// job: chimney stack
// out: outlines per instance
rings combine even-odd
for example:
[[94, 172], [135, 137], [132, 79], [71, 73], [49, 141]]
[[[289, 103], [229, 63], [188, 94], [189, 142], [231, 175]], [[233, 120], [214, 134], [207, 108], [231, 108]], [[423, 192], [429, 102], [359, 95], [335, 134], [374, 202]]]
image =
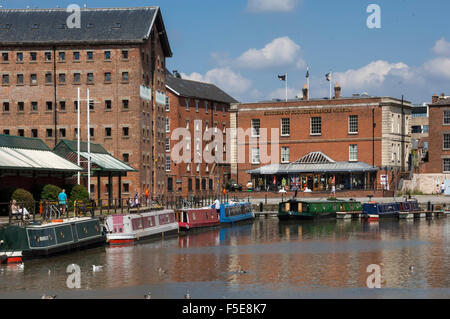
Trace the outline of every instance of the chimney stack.
[[308, 99], [308, 89], [306, 84], [305, 83], [303, 90], [302, 88], [303, 96], [303, 100], [307, 101]]
[[339, 99], [341, 95], [341, 88], [337, 82], [336, 85], [334, 89], [335, 91], [335, 97], [333, 98], [338, 99]]
[[438, 102], [439, 98], [437, 94], [434, 94], [432, 97], [432, 102], [433, 104], [437, 102]]

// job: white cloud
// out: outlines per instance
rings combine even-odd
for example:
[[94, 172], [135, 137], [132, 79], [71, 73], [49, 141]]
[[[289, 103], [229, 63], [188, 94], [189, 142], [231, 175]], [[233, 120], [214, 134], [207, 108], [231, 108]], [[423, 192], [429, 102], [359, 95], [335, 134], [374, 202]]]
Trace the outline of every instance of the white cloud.
[[450, 78], [450, 58], [440, 57], [426, 62], [423, 67], [425, 72], [429, 73], [432, 75], [448, 78]]
[[[276, 99], [285, 100], [286, 96], [286, 89], [284, 88], [281, 88], [277, 89], [268, 94], [266, 98], [269, 100]], [[301, 90], [293, 88], [288, 87], [288, 89], [287, 93], [288, 99], [293, 99], [297, 97], [297, 96], [301, 96], [302, 98], [302, 94]]]
[[237, 97], [233, 95], [240, 95], [248, 91], [252, 86], [252, 82], [248, 79], [235, 72], [229, 68], [217, 68], [209, 71], [203, 75], [199, 73], [195, 72], [188, 74], [181, 73], [183, 79], [187, 79], [202, 82], [211, 83], [216, 85], [223, 90], [232, 96], [236, 98]]
[[441, 56], [446, 56], [450, 55], [450, 42], [447, 42], [444, 37], [436, 42], [434, 47], [433, 48], [433, 52], [438, 55]]
[[381, 86], [389, 75], [393, 75], [398, 76], [406, 80], [410, 79], [413, 76], [410, 72], [408, 65], [401, 63], [390, 63], [382, 60], [378, 60], [370, 63], [362, 68], [355, 70], [351, 69], [344, 72], [338, 72], [334, 74], [334, 80], [338, 82], [343, 89], [367, 89]]
[[293, 10], [300, 0], [248, 0], [248, 10], [252, 12], [287, 12]]
[[305, 64], [306, 64], [300, 56], [301, 47], [289, 38], [286, 35], [285, 37], [277, 38], [261, 49], [257, 49], [253, 48], [248, 50], [236, 59], [237, 66], [244, 68], [260, 69], [264, 68], [286, 66], [295, 64], [297, 68], [304, 68]]

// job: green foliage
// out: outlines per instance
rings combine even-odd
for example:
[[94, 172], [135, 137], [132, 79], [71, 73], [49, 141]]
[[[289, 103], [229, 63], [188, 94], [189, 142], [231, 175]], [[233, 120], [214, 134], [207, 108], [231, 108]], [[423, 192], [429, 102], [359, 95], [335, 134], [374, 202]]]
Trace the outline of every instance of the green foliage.
[[88, 201], [89, 199], [89, 195], [88, 191], [84, 186], [80, 185], [75, 185], [72, 189], [70, 193], [70, 197], [71, 201], [80, 200], [84, 201]]
[[44, 200], [55, 202], [58, 201], [58, 196], [62, 189], [57, 186], [49, 184], [50, 185], [45, 185], [42, 191], [41, 195], [41, 199]]
[[35, 201], [33, 195], [29, 192], [23, 189], [18, 189], [13, 192], [13, 193], [11, 197], [11, 200], [16, 200], [16, 201], [19, 205], [23, 206], [31, 213], [33, 210]]

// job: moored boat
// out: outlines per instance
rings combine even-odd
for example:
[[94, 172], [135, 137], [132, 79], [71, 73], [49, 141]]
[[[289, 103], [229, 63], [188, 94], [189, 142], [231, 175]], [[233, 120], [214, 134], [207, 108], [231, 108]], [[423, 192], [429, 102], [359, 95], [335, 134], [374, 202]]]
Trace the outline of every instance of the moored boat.
[[238, 202], [240, 203], [229, 203], [221, 204], [220, 213], [220, 223], [235, 223], [241, 221], [254, 219], [255, 215], [253, 211], [252, 212], [252, 207], [251, 203], [244, 203]]
[[105, 218], [105, 225], [107, 232], [107, 242], [111, 245], [121, 245], [132, 244], [137, 241], [146, 239], [155, 238], [171, 235], [178, 234], [179, 227], [175, 217], [175, 212], [172, 210], [163, 210], [159, 211], [146, 211], [138, 213], [112, 215]]
[[381, 218], [398, 218], [399, 214], [401, 210], [401, 206], [400, 203], [376, 203], [370, 202], [372, 203], [367, 203], [363, 205], [363, 212], [362, 217], [369, 220], [377, 220]]
[[204, 208], [192, 208], [182, 209], [176, 213], [177, 220], [180, 228], [180, 230], [187, 230], [201, 228], [210, 227], [220, 225], [220, 217], [216, 209], [206, 207]]
[[56, 220], [48, 222], [38, 222], [22, 225], [6, 225], [0, 228], [0, 258], [3, 263], [19, 263], [24, 260], [38, 257], [42, 257], [65, 252], [75, 249], [85, 248], [90, 246], [103, 245], [106, 243], [106, 237], [102, 227], [98, 218], [85, 217]]
[[311, 201], [305, 200], [301, 201], [294, 198], [284, 202], [279, 203], [278, 217], [280, 220], [295, 219], [306, 219], [329, 218], [336, 218], [338, 212], [341, 213], [356, 214], [362, 212], [362, 206], [360, 202], [352, 201], [335, 200], [319, 201]]

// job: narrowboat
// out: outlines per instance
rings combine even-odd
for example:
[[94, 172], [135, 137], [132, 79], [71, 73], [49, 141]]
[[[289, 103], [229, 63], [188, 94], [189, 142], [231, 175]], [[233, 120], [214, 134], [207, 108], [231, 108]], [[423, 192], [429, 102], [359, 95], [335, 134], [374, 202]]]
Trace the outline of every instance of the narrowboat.
[[321, 201], [307, 201], [309, 200], [300, 201], [294, 198], [279, 204], [278, 217], [280, 220], [297, 219], [306, 219], [329, 218], [336, 218], [338, 212], [357, 213], [362, 211], [362, 206], [360, 202], [352, 201], [335, 200]]
[[255, 214], [252, 210], [252, 204], [247, 202], [248, 203], [229, 203], [221, 204], [220, 213], [220, 223], [224, 224], [224, 223], [228, 224], [231, 223], [231, 224], [242, 221], [246, 220], [250, 220], [255, 218]]
[[24, 260], [52, 255], [59, 253], [63, 253], [71, 250], [85, 248], [92, 246], [104, 245], [106, 242], [106, 235], [102, 227], [98, 218], [84, 217], [55, 220], [47, 222], [33, 222], [29, 224], [21, 225], [6, 225], [0, 228], [0, 259], [2, 263], [20, 263]]
[[107, 233], [107, 242], [111, 245], [123, 245], [132, 244], [139, 240], [143, 240], [153, 238], [160, 238], [171, 235], [178, 234], [179, 228], [175, 216], [175, 212], [172, 210], [150, 211], [151, 210], [138, 213], [112, 215], [105, 218], [105, 225]]
[[220, 217], [216, 209], [206, 207], [197, 209], [193, 208], [183, 209], [179, 210], [176, 215], [180, 230], [187, 231], [193, 229], [209, 227], [220, 225]]
[[420, 212], [421, 210], [421, 209], [417, 200], [408, 200], [410, 201], [400, 202], [400, 211], [403, 212], [407, 212], [411, 213], [416, 212]]
[[377, 220], [381, 218], [398, 218], [401, 210], [401, 203], [368, 203], [363, 205], [363, 212], [362, 217], [369, 220]]

